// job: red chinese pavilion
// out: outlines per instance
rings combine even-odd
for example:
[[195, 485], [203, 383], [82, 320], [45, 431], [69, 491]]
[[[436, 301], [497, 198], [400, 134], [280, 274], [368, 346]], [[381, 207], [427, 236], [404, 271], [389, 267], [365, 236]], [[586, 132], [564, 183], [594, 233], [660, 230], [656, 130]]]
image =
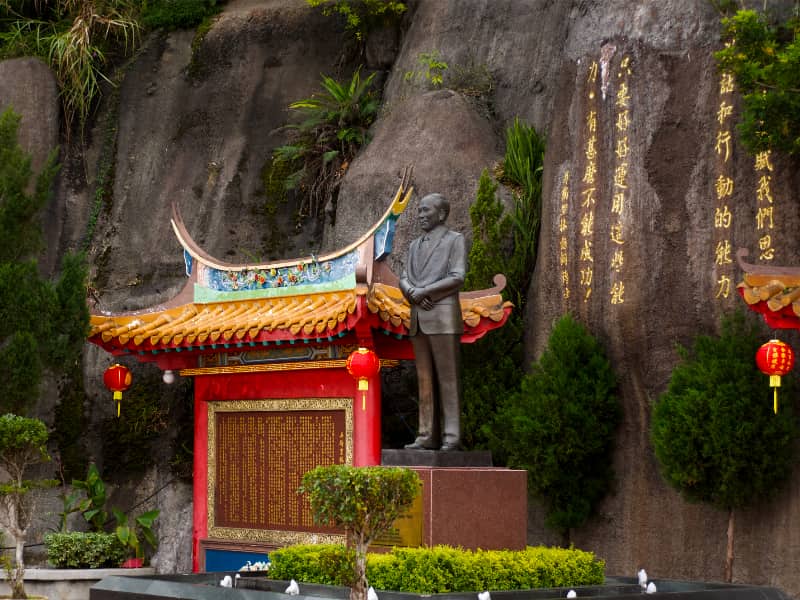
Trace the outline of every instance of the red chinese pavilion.
[[[116, 356], [134, 356], [138, 361], [155, 363], [163, 370], [194, 378], [193, 570], [206, 568], [206, 551], [229, 544], [243, 550], [338, 537], [313, 525], [307, 505], [294, 493], [305, 470], [324, 464], [378, 465], [381, 461], [380, 426], [380, 376], [372, 377], [363, 395], [344, 366], [348, 355], [361, 346], [374, 350], [383, 366], [414, 357], [407, 331], [410, 310], [397, 285], [397, 278], [383, 261], [391, 251], [396, 221], [407, 205], [412, 192], [405, 178], [389, 208], [377, 223], [355, 243], [333, 254], [265, 264], [228, 264], [206, 254], [192, 239], [174, 207], [172, 226], [183, 248], [188, 282], [180, 294], [167, 303], [134, 313], [92, 315], [89, 340]], [[505, 323], [512, 306], [501, 299], [504, 277], [495, 277], [496, 288], [460, 294], [465, 330], [462, 341], [467, 344]]]

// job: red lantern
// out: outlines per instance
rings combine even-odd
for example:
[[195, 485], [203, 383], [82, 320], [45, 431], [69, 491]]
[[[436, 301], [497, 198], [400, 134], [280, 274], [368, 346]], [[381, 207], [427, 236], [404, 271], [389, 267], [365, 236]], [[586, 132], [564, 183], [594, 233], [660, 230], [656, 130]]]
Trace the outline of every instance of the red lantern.
[[774, 388], [774, 411], [777, 415], [778, 406], [777, 395], [777, 388], [780, 387], [780, 377], [789, 373], [793, 367], [794, 363], [794, 353], [791, 347], [785, 343], [777, 339], [773, 339], [761, 346], [756, 353], [756, 363], [758, 367], [762, 372], [770, 377], [770, 386]]
[[358, 380], [358, 390], [362, 392], [362, 410], [366, 410], [366, 394], [369, 378], [374, 377], [380, 371], [380, 362], [378, 357], [373, 350], [361, 347], [349, 355], [346, 361], [346, 367], [349, 374]]
[[120, 417], [120, 408], [122, 396], [122, 392], [128, 389], [132, 382], [132, 376], [128, 368], [119, 364], [114, 364], [105, 371], [103, 377], [104, 383], [108, 389], [113, 392], [113, 398], [117, 403], [117, 416]]

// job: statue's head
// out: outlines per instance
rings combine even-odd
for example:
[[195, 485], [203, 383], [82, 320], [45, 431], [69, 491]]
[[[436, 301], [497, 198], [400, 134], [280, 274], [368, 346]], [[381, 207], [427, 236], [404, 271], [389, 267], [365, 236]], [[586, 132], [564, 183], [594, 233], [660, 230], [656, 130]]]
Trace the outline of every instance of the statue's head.
[[426, 232], [431, 230], [438, 225], [445, 222], [449, 214], [450, 206], [448, 201], [440, 193], [433, 193], [423, 197], [420, 201], [418, 209], [418, 216], [421, 228]]

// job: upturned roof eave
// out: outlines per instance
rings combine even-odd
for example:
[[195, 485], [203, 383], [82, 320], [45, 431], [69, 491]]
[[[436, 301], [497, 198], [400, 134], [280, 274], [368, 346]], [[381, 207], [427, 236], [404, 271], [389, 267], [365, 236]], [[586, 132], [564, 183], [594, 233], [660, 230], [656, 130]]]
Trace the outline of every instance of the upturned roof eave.
[[737, 286], [737, 291], [750, 309], [762, 315], [769, 326], [774, 329], [800, 329], [800, 268], [748, 263], [745, 259], [749, 253], [747, 249], [741, 248], [737, 253], [737, 260], [744, 273], [743, 279]]

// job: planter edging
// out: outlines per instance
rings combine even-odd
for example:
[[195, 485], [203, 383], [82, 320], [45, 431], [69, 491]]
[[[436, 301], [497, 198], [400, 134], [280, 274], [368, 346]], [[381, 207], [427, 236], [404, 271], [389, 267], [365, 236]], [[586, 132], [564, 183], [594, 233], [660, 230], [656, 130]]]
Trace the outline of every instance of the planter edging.
[[104, 568], [92, 569], [88, 568], [84, 569], [54, 568], [27, 568], [24, 577], [24, 581], [60, 581], [83, 580], [100, 580], [108, 576], [116, 575], [133, 576], [152, 576], [156, 574], [155, 568], [149, 567], [142, 567], [140, 568]]

